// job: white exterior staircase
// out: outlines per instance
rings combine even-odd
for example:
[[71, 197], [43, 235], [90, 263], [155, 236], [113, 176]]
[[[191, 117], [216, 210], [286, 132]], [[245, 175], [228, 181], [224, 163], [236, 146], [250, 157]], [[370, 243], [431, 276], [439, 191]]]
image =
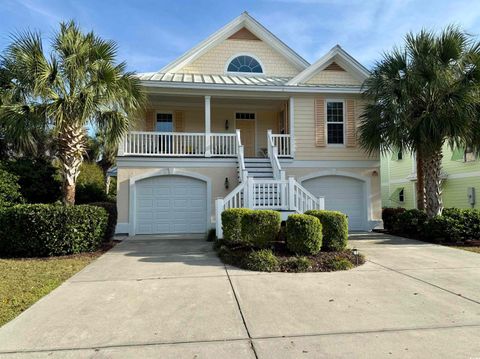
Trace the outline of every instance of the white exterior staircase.
[[268, 140], [268, 158], [244, 158], [244, 148], [241, 142], [239, 129], [237, 132], [237, 154], [239, 179], [240, 184], [229, 193], [225, 198], [216, 200], [216, 232], [218, 238], [223, 238], [223, 234], [221, 220], [221, 214], [224, 210], [232, 208], [268, 209], [281, 211], [285, 220], [287, 214], [294, 213], [303, 213], [308, 210], [315, 209], [324, 209], [324, 197], [317, 198], [297, 182], [293, 177], [285, 178], [285, 173], [282, 169], [278, 157], [278, 149], [273, 138], [271, 129], [267, 132]]

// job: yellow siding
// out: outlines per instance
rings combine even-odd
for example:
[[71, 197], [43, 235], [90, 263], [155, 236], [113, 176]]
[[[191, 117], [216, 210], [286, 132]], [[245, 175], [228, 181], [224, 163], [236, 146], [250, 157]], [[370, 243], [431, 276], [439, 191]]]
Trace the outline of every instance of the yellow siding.
[[[296, 154], [296, 160], [379, 160], [379, 155], [369, 156], [357, 145], [354, 147], [335, 147], [331, 146], [321, 147], [316, 146], [315, 138], [314, 105], [314, 101], [315, 97], [295, 97], [294, 108], [294, 115]], [[344, 99], [351, 98], [355, 99], [355, 121], [358, 127], [359, 121], [359, 117], [362, 113], [363, 103], [358, 97], [349, 96], [345, 96]], [[333, 98], [340, 99], [339, 95], [325, 95], [325, 98]]]
[[311, 84], [328, 84], [349, 85], [359, 85], [362, 83], [346, 71], [341, 71], [323, 70], [314, 75], [305, 82]]
[[177, 72], [201, 74], [224, 74], [227, 65], [227, 61], [235, 55], [243, 53], [252, 55], [259, 59], [263, 66], [263, 70], [266, 75], [277, 76], [283, 76], [292, 77], [300, 73], [294, 66], [279, 53], [263, 41], [241, 40], [226, 40], [221, 43], [198, 58]]

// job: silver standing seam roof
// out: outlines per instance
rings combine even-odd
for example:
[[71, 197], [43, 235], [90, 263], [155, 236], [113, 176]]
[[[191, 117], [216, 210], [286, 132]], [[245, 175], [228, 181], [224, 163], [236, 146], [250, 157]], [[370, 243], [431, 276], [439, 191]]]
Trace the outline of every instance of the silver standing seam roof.
[[[187, 84], [224, 85], [238, 86], [242, 86], [283, 87], [287, 86], [292, 88], [297, 87], [316, 87], [320, 85], [316, 84], [307, 84], [287, 85], [288, 81], [293, 77], [262, 76], [253, 76], [245, 75], [237, 76], [233, 75], [209, 74], [174, 73], [167, 73], [152, 72], [148, 73], [140, 73], [136, 75], [141, 81], [156, 83], [170, 84]], [[351, 85], [321, 84], [322, 87], [332, 87], [330, 88], [340, 87], [344, 88], [346, 87], [357, 88], [361, 86], [355, 85]]]

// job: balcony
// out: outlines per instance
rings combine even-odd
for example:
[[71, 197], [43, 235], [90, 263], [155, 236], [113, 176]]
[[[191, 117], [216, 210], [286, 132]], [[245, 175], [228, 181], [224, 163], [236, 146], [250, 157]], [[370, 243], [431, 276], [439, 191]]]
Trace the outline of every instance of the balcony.
[[[237, 157], [238, 153], [238, 135], [235, 133], [212, 133], [208, 134], [202, 133], [162, 132], [138, 131], [133, 131], [128, 133], [120, 145], [118, 153], [119, 156], [147, 156], [182, 157]], [[291, 157], [291, 138], [289, 134], [272, 134], [273, 141], [278, 150], [278, 157]], [[265, 152], [264, 157], [268, 154]]]

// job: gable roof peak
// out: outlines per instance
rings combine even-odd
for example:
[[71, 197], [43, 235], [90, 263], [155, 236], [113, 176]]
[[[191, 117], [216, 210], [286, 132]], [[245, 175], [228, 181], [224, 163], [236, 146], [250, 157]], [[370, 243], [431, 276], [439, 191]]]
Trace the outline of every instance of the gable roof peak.
[[355, 77], [362, 82], [370, 75], [369, 71], [359, 62], [349, 54], [338, 44], [333, 47], [323, 56], [288, 82], [287, 85], [297, 85], [306, 81], [312, 77], [316, 73], [326, 68], [330, 63], [334, 61], [343, 68], [351, 73]]
[[255, 19], [246, 11], [245, 11], [237, 17], [181, 56], [164, 67], [159, 72], [163, 73], [170, 72], [177, 72], [182, 68], [196, 59], [210, 49], [214, 47], [244, 27], [261, 40], [269, 45], [281, 54], [295, 66], [298, 70], [302, 71], [307, 68], [310, 64], [298, 54], [284, 43]]

